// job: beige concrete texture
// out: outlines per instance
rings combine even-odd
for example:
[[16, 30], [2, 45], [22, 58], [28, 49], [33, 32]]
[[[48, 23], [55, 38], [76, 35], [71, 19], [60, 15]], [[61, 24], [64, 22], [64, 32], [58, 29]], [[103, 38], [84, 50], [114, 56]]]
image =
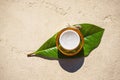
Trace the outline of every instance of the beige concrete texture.
[[[0, 0], [0, 80], [120, 80], [120, 0]], [[77, 24], [80, 23], [90, 23], [95, 24], [102, 27], [102, 28], [106, 28], [101, 42], [99, 46], [99, 47], [92, 51], [90, 55], [89, 56], [85, 58], [65, 60], [50, 60], [39, 57], [33, 57], [27, 58], [27, 54], [32, 52], [36, 50], [48, 39], [55, 33], [60, 30], [66, 27], [67, 24]]]

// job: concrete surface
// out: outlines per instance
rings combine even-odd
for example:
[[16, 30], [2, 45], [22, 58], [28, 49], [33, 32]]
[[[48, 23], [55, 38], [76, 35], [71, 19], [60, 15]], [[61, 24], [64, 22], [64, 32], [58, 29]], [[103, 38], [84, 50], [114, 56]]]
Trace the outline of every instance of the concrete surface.
[[[0, 0], [0, 80], [120, 80], [120, 0]], [[103, 28], [105, 28], [105, 32], [100, 45], [98, 48], [91, 52], [91, 53], [88, 57], [79, 59], [71, 60], [49, 60], [37, 57], [33, 57], [29, 58], [26, 55], [31, 52], [35, 51], [37, 49], [50, 37], [56, 32], [65, 27], [68, 23], [70, 24], [85, 23], [90, 23], [95, 24], [102, 27]]]

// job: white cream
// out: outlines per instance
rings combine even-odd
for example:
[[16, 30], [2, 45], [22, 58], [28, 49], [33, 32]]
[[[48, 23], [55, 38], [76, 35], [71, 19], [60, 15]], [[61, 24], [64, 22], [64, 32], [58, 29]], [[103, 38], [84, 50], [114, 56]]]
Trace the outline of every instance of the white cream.
[[80, 43], [80, 37], [76, 31], [72, 30], [67, 30], [61, 33], [63, 34], [60, 35], [59, 42], [60, 44], [64, 49], [71, 50], [75, 49]]

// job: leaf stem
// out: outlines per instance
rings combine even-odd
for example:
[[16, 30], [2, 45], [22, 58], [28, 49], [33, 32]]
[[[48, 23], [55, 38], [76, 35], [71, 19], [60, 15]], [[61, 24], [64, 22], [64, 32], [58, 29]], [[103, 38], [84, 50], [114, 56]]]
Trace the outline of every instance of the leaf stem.
[[36, 55], [33, 53], [29, 53], [31, 54], [27, 54], [27, 57], [31, 57]]

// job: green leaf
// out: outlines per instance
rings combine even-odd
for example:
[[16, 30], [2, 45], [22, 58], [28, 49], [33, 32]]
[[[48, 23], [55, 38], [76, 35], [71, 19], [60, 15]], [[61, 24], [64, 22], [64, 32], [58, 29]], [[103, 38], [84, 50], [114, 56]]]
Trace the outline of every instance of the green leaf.
[[33, 53], [37, 56], [40, 56], [46, 58], [56, 59], [67, 58], [72, 58], [83, 57], [83, 56], [85, 57], [89, 55], [91, 51], [97, 47], [98, 47], [98, 46], [100, 43], [104, 30], [104, 29], [92, 24], [87, 24], [88, 23], [84, 24], [77, 24], [73, 26], [80, 27], [80, 30], [84, 37], [84, 43], [85, 41], [83, 48], [77, 55], [70, 57], [66, 56], [62, 54], [61, 53], [57, 48], [56, 45], [56, 35], [58, 34], [56, 34], [49, 39], [36, 51]]

